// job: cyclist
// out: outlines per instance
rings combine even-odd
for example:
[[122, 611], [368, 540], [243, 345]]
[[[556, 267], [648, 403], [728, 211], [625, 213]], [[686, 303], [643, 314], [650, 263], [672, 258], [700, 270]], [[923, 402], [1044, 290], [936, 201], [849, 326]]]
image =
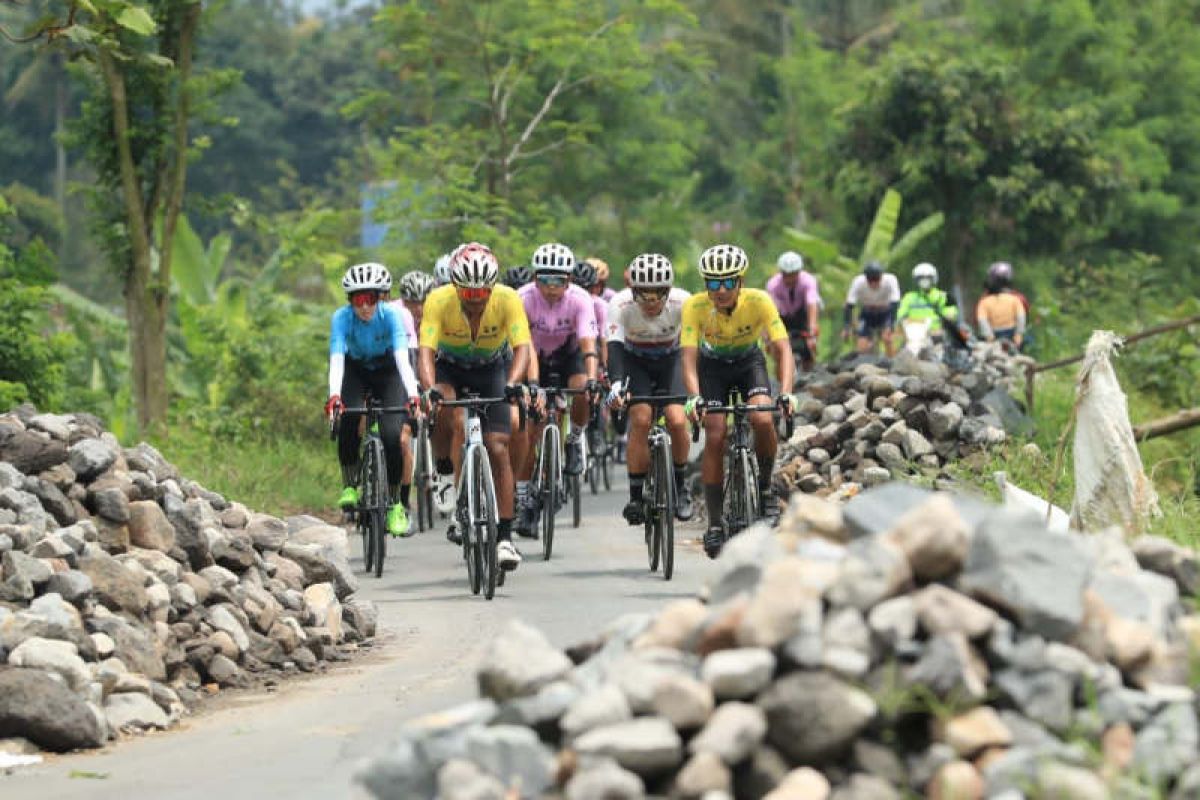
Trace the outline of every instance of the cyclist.
[[[474, 242], [458, 247], [451, 263], [451, 284], [431, 292], [426, 303], [420, 339], [419, 372], [423, 385], [427, 386], [426, 408], [433, 408], [441, 399], [452, 399], [467, 391], [488, 397], [503, 396], [517, 402], [525, 393], [519, 382], [527, 367], [530, 345], [529, 326], [517, 294], [507, 286], [496, 286], [500, 265], [488, 247]], [[511, 428], [510, 409], [500, 404], [490, 406], [481, 414], [484, 439], [494, 477], [499, 515], [497, 555], [500, 567], [506, 570], [516, 569], [522, 558], [511, 540], [513, 513], [513, 476], [508, 450]], [[461, 466], [461, 447], [465, 433], [462, 414], [455, 414], [456, 409], [440, 408], [432, 442], [438, 473], [458, 475]], [[447, 538], [458, 545], [462, 542], [456, 518], [447, 530]], [[506, 345], [512, 348], [511, 363], [504, 361]]]
[[[536, 394], [540, 383], [560, 388], [587, 389], [591, 397], [598, 395], [596, 339], [598, 335], [591, 296], [582, 289], [569, 283], [576, 261], [569, 247], [556, 243], [547, 243], [538, 247], [531, 258], [535, 280], [518, 291], [529, 323], [536, 360], [531, 362], [528, 375], [531, 390]], [[537, 499], [527, 490], [534, 466], [532, 453], [544, 427], [542, 423], [529, 426], [527, 444], [528, 454], [518, 477], [518, 495], [522, 512], [518, 521], [518, 534], [536, 537]], [[582, 470], [580, 440], [586, 427], [590, 413], [589, 396], [580, 395], [572, 400], [570, 416], [570, 431], [566, 439], [564, 472], [578, 475]]]
[[766, 291], [773, 301], [789, 334], [789, 340], [794, 354], [799, 358], [801, 366], [807, 372], [814, 366], [819, 334], [819, 314], [821, 301], [816, 277], [805, 270], [802, 256], [794, 251], [785, 251], [777, 261], [778, 272], [767, 281]]
[[944, 328], [943, 320], [953, 325], [958, 319], [958, 310], [947, 293], [937, 287], [938, 279], [938, 272], [935, 266], [926, 262], [918, 264], [913, 270], [912, 277], [916, 288], [904, 294], [899, 305], [896, 317], [896, 328], [902, 331], [902, 325], [905, 320], [927, 323], [930, 337], [934, 339], [942, 338]]
[[[428, 295], [435, 287], [435, 280], [427, 273], [419, 271], [412, 271], [402, 276], [400, 283], [400, 297], [403, 306], [407, 311], [417, 327], [420, 325], [422, 319], [424, 303]], [[414, 341], [411, 346], [414, 351], [418, 350], [418, 345]]]
[[850, 337], [855, 307], [861, 305], [857, 330], [857, 349], [860, 354], [870, 352], [877, 337], [882, 338], [887, 357], [894, 355], [893, 329], [897, 309], [901, 298], [898, 281], [894, 274], [886, 273], [881, 263], [873, 260], [867, 263], [862, 273], [854, 278], [849, 289], [845, 306], [842, 338], [847, 341]]
[[503, 274], [500, 280], [505, 285], [515, 290], [519, 289], [533, 280], [533, 273], [531, 268], [527, 266], [514, 266], [507, 269]]
[[610, 275], [610, 269], [608, 264], [604, 261], [595, 257], [589, 257], [583, 261], [589, 264], [596, 270], [596, 282], [589, 288], [589, 293], [601, 297], [605, 302], [609, 302], [617, 292], [606, 285]]
[[[726, 404], [730, 390], [737, 389], [745, 403], [768, 408], [771, 404], [769, 379], [765, 359], [757, 341], [765, 335], [782, 388], [793, 386], [794, 364], [787, 332], [770, 297], [763, 290], [744, 288], [744, 277], [749, 261], [742, 247], [721, 243], [703, 251], [698, 267], [707, 291], [689, 298], [683, 307], [680, 341], [682, 349], [682, 377], [688, 396], [687, 415], [698, 421], [704, 402]], [[725, 415], [717, 414], [704, 416], [705, 440], [701, 469], [709, 526], [703, 538], [706, 553], [715, 559], [725, 539], [722, 517], [725, 442], [727, 425]], [[770, 488], [777, 442], [773, 418], [768, 414], [750, 415], [758, 463], [760, 506], [764, 514], [770, 517], [777, 515], [777, 504]], [[775, 401], [789, 414], [795, 405], [791, 394], [784, 392]]]
[[598, 334], [597, 339], [597, 349], [599, 356], [600, 375], [607, 365], [607, 352], [606, 341], [607, 319], [609, 300], [597, 294], [592, 294], [592, 289], [598, 282], [596, 269], [588, 259], [577, 263], [571, 277], [573, 283], [581, 288], [591, 296]]
[[436, 261], [433, 274], [435, 287], [440, 287], [451, 283], [450, 266], [453, 252], [442, 254]]
[[985, 286], [988, 291], [978, 302], [976, 308], [976, 320], [982, 337], [988, 341], [1010, 341], [1019, 351], [1024, 344], [1028, 305], [1024, 297], [1011, 288], [1012, 266], [1006, 262], [996, 262], [990, 266]]
[[[343, 479], [343, 489], [337, 503], [344, 511], [355, 507], [359, 500], [357, 484], [361, 413], [341, 413], [345, 407], [362, 407], [366, 391], [385, 406], [414, 406], [417, 398], [417, 385], [408, 356], [407, 336], [399, 316], [390, 306], [379, 303], [391, 290], [392, 278], [385, 266], [375, 263], [352, 265], [342, 278], [341, 285], [348, 302], [332, 314], [329, 353], [328, 398], [325, 408], [327, 417], [342, 416], [338, 429], [338, 453]], [[395, 536], [404, 536], [409, 530], [407, 515], [397, 490], [404, 474], [401, 444], [402, 414], [384, 414], [381, 423], [389, 487], [388, 532]]]
[[[682, 395], [684, 390], [680, 369], [680, 333], [684, 303], [692, 296], [683, 289], [673, 287], [673, 265], [666, 256], [645, 252], [631, 262], [628, 274], [629, 287], [616, 294], [609, 307], [610, 377], [612, 384], [606, 401], [612, 410], [622, 410], [627, 395]], [[647, 443], [653, 410], [649, 404], [639, 404], [629, 408], [629, 440], [627, 458], [630, 499], [621, 513], [630, 525], [643, 525], [642, 491], [650, 460]], [[685, 476], [690, 445], [683, 405], [671, 404], [663, 409], [670, 435], [677, 496], [675, 515], [680, 521], [689, 520], [693, 514], [691, 491]]]

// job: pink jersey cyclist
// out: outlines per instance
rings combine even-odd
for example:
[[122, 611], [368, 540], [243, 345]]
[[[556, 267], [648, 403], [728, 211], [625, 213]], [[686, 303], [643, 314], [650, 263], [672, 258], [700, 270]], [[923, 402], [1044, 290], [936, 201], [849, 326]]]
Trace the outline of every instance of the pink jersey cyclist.
[[598, 331], [592, 297], [580, 287], [571, 285], [556, 303], [550, 304], [538, 290], [535, 283], [522, 286], [518, 293], [523, 303], [529, 323], [533, 343], [541, 360], [558, 361], [578, 353], [581, 339], [597, 337]]
[[820, 307], [820, 298], [817, 282], [814, 276], [807, 272], [801, 271], [795, 286], [790, 287], [785, 284], [783, 275], [778, 273], [771, 277], [766, 284], [766, 291], [776, 306], [782, 320], [789, 331], [803, 330], [807, 329], [807, 307]]

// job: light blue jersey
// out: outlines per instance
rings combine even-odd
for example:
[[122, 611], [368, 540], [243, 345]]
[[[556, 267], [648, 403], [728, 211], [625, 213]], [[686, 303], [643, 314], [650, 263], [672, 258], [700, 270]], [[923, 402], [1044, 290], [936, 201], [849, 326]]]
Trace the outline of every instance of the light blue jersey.
[[408, 338], [402, 321], [397, 313], [381, 301], [369, 322], [363, 322], [356, 317], [351, 305], [344, 305], [334, 312], [331, 319], [330, 355], [344, 354], [355, 361], [369, 361], [392, 355], [394, 351], [408, 349]]

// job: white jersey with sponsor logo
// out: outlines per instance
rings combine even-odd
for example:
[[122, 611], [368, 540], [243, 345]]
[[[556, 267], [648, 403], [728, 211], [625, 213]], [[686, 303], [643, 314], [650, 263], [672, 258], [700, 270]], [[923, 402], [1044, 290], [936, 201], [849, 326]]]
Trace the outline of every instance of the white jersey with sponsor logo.
[[607, 339], [611, 342], [622, 342], [628, 351], [644, 355], [659, 355], [678, 349], [682, 317], [682, 308], [691, 293], [679, 288], [671, 289], [662, 310], [657, 316], [648, 317], [633, 298], [632, 291], [627, 288], [619, 292], [613, 297], [608, 306]]

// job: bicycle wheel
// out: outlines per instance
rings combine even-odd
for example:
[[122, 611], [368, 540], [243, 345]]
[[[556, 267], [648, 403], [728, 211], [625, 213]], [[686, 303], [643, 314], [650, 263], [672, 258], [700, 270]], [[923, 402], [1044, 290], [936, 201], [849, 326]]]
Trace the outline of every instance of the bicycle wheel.
[[474, 455], [476, 466], [473, 491], [476, 501], [474, 514], [470, 523], [475, 533], [476, 548], [480, 555], [480, 562], [484, 597], [488, 600], [493, 599], [497, 583], [498, 564], [497, 559], [497, 537], [498, 533], [496, 497], [491, 471], [486, 452], [481, 448], [475, 448]]
[[[459, 532], [462, 539], [463, 556], [467, 567], [469, 587], [473, 595], [479, 594], [482, 587], [483, 569], [480, 550], [476, 545], [477, 538], [471, 520], [473, 516], [472, 503], [474, 502], [469, 491], [458, 492], [456, 507], [452, 513], [459, 524]], [[471, 486], [474, 478], [474, 460], [468, 455], [463, 461], [460, 488]]]
[[653, 500], [657, 493], [657, 476], [652, 469], [646, 476], [643, 486], [643, 506], [645, 538], [650, 571], [656, 572], [659, 566], [661, 550], [660, 545], [661, 535], [656, 514], [656, 505]]
[[589, 454], [587, 465], [587, 476], [590, 489], [593, 495], [598, 494], [600, 480], [599, 457], [602, 448], [600, 430], [598, 426], [598, 417], [594, 417], [586, 432]]
[[359, 506], [357, 512], [359, 527], [363, 537], [365, 571], [370, 572], [376, 570], [376, 562], [382, 562], [382, 557], [379, 552], [379, 539], [376, 529], [377, 525], [376, 512], [384, 503], [384, 496], [379, 490], [380, 485], [386, 486], [385, 463], [382, 443], [377, 437], [369, 436], [364, 443], [360, 468]]
[[573, 527], [578, 528], [581, 523], [581, 503], [582, 487], [580, 476], [576, 474], [568, 476], [567, 485], [567, 490], [572, 499], [572, 513]]
[[433, 528], [432, 473], [433, 469], [431, 448], [428, 436], [427, 422], [422, 420], [419, 426], [414, 453], [415, 458], [413, 484], [417, 494], [417, 519], [418, 529], [422, 532]]
[[732, 455], [729, 460], [725, 479], [723, 511], [725, 532], [727, 539], [739, 532], [744, 525], [746, 510], [745, 499], [743, 495], [744, 481], [742, 475], [743, 464], [739, 457]]
[[670, 458], [667, 445], [663, 443], [656, 449], [654, 470], [657, 477], [656, 484], [655, 504], [657, 515], [658, 539], [664, 579], [669, 581], [673, 575], [674, 555], [674, 522], [675, 488], [672, 464]]
[[606, 427], [604, 432], [601, 437], [601, 448], [599, 452], [601, 469], [604, 487], [605, 491], [611, 491], [611, 462], [614, 444], [611, 437], [611, 433]]
[[552, 554], [556, 512], [558, 505], [558, 494], [560, 486], [560, 435], [557, 427], [548, 424], [543, 431], [538, 482], [541, 488], [542, 507], [541, 512], [543, 559], [549, 560]]
[[372, 531], [375, 542], [373, 570], [376, 578], [381, 577], [386, 554], [387, 534], [386, 514], [391, 500], [388, 489], [388, 480], [383, 442], [377, 437], [373, 437], [370, 447], [375, 451], [375, 457], [378, 467], [374, 475], [374, 495], [372, 503]]

